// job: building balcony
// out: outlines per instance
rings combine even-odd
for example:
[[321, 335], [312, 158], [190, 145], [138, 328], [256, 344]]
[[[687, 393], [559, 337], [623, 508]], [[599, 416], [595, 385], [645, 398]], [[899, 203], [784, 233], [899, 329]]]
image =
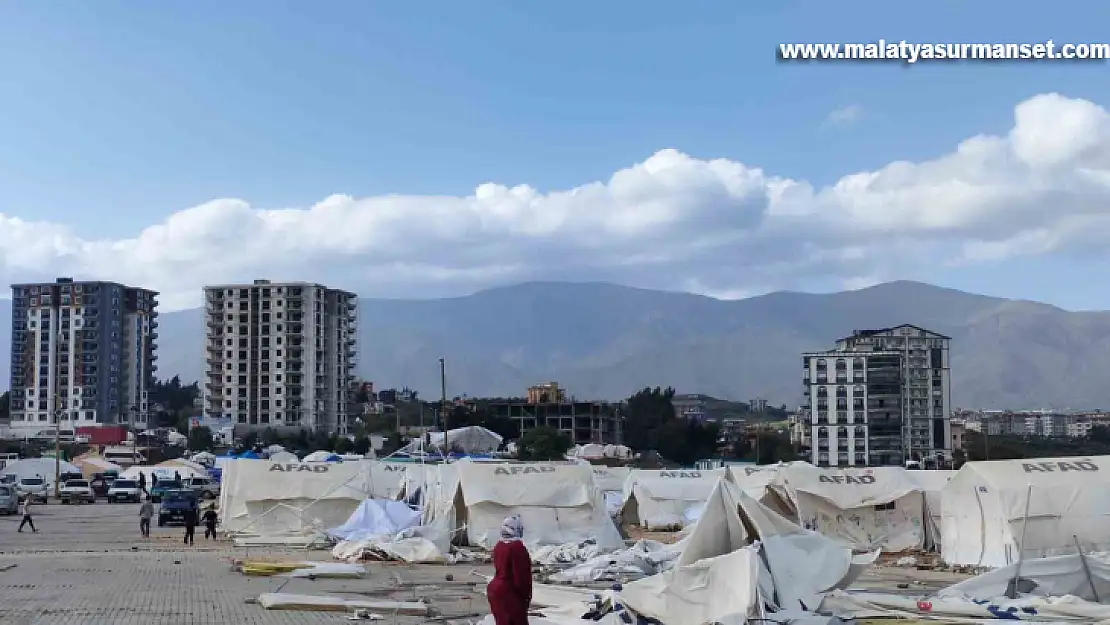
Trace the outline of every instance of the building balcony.
[[217, 328], [223, 326], [223, 321], [221, 317], [213, 316], [208, 316], [206, 323], [207, 327], [212, 328]]

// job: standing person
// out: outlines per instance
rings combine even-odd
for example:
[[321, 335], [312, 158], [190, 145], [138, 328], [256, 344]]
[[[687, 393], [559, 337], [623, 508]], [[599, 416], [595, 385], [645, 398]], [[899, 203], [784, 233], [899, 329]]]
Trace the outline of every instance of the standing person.
[[153, 505], [149, 496], [147, 496], [141, 506], [139, 511], [140, 523], [140, 529], [142, 537], [149, 537], [151, 521], [154, 513]]
[[152, 473], [151, 480], [151, 487], [152, 489], [156, 487], [157, 487], [158, 482], [158, 478], [156, 474]]
[[521, 520], [517, 515], [505, 519], [501, 528], [501, 539], [493, 550], [494, 577], [487, 586], [487, 597], [496, 625], [528, 625], [528, 611], [532, 597], [532, 582], [531, 561], [529, 553], [522, 541], [523, 527]]
[[175, 470], [174, 475], [174, 479], [179, 485], [181, 482], [181, 477], [179, 471]]
[[147, 493], [146, 486], [146, 480], [145, 475], [140, 471], [138, 479], [138, 485], [140, 490], [145, 494]]
[[37, 530], [33, 522], [31, 508], [32, 504], [31, 497], [28, 495], [21, 504], [21, 508], [22, 520], [18, 528], [18, 532], [22, 532], [25, 525], [30, 525], [32, 532], [37, 534]]
[[210, 504], [203, 516], [203, 521], [205, 525], [205, 539], [216, 539], [216, 526], [218, 517], [213, 507]]
[[191, 545], [193, 544], [195, 535], [195, 528], [198, 522], [198, 510], [194, 507], [190, 507], [184, 514], [185, 532], [183, 544]]

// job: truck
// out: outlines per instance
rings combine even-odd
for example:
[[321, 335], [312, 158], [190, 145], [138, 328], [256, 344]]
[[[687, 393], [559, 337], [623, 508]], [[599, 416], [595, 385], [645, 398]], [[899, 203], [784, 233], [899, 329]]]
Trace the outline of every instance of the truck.
[[105, 425], [101, 426], [80, 426], [75, 429], [75, 435], [83, 440], [87, 440], [87, 444], [95, 446], [117, 445], [127, 440], [128, 428], [124, 425]]

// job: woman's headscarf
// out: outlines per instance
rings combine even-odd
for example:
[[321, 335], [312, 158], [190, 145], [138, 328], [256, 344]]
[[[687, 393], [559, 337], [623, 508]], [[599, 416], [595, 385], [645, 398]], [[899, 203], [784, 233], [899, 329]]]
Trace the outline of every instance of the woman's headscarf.
[[506, 541], [521, 540], [523, 536], [523, 525], [520, 517], [515, 515], [506, 518], [501, 527], [500, 533], [502, 541]]

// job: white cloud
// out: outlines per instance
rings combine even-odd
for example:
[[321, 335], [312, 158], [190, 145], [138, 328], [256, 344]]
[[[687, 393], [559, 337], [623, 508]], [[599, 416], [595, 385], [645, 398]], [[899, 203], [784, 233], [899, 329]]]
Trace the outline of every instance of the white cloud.
[[853, 124], [859, 120], [863, 114], [863, 108], [859, 105], [854, 104], [841, 107], [830, 112], [824, 120], [825, 126], [845, 126]]
[[674, 150], [663, 150], [607, 179], [564, 191], [542, 193], [530, 187], [482, 184], [468, 197], [392, 196], [358, 198], [336, 195], [304, 209], [264, 210], [237, 199], [220, 199], [179, 212], [125, 240], [85, 240], [67, 226], [0, 216], [0, 271], [11, 281], [50, 279], [57, 275], [110, 279], [160, 290], [167, 309], [198, 304], [202, 284], [259, 278], [313, 280], [375, 296], [437, 296], [530, 279], [605, 280], [646, 287], [681, 288], [696, 285], [701, 293], [734, 295], [796, 285], [799, 280], [818, 278], [856, 285], [877, 277], [889, 278], [947, 264], [994, 262], [1014, 256], [1097, 249], [1110, 242], [1110, 113], [1094, 104], [1053, 94], [1037, 96], [1016, 106], [1014, 128], [1005, 136], [970, 137], [945, 156], [921, 163], [894, 162], [879, 170], [848, 175], [823, 189], [729, 160], [700, 160]]

